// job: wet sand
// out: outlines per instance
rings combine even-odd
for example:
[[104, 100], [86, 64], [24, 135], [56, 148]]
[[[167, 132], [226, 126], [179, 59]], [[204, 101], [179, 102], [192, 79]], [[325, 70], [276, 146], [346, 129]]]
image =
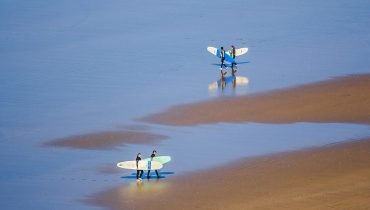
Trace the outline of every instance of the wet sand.
[[148, 116], [140, 119], [147, 122], [171, 125], [190, 125], [225, 122], [230, 123], [255, 122], [262, 123], [284, 123], [307, 122], [320, 122], [329, 123], [333, 122], [350, 123], [362, 123], [366, 124], [370, 123], [370, 74], [353, 75], [301, 86], [258, 94], [238, 97], [228, 97], [216, 100], [203, 102], [195, 104], [182, 105], [173, 107], [166, 111]]
[[[159, 180], [146, 180], [140, 185], [123, 186], [118, 188], [95, 194], [83, 201], [89, 204], [113, 209], [290, 209], [368, 209], [370, 205], [370, 138], [365, 138], [360, 140], [356, 140], [314, 148], [243, 159], [228, 165], [185, 175], [178, 175]], [[177, 106], [166, 112], [152, 115], [143, 119], [150, 122], [174, 125], [192, 125], [204, 123], [231, 122], [252, 122], [275, 123], [310, 122], [370, 123], [370, 75], [355, 75], [298, 87], [255, 95], [224, 99], [190, 105]]]
[[160, 180], [153, 185], [154, 180], [148, 183], [145, 179], [142, 186], [125, 186], [94, 195], [83, 201], [91, 205], [102, 206], [111, 209], [304, 209], [368, 209], [370, 204], [370, 138], [356, 141], [298, 151], [276, 154], [237, 161], [229, 166], [224, 166], [206, 171], [202, 171], [188, 176], [179, 176], [166, 180]]
[[106, 132], [85, 134], [72, 136], [59, 139], [52, 140], [44, 144], [44, 146], [52, 146], [73, 148], [84, 149], [104, 150], [109, 149], [114, 149], [120, 146], [124, 146], [127, 144], [149, 144], [157, 142], [168, 138], [167, 136], [140, 131], [108, 131]]

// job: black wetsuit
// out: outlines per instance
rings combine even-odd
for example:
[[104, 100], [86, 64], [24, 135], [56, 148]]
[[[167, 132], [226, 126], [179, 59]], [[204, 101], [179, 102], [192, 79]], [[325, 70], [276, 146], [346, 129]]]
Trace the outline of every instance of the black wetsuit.
[[231, 56], [234, 60], [234, 62], [232, 64], [232, 69], [235, 64], [236, 67], [235, 58], [236, 56], [235, 55], [236, 51], [235, 53], [235, 48], [232, 48]]
[[235, 48], [232, 48], [232, 53], [231, 57], [234, 59], [235, 59], [235, 55], [236, 51], [235, 53]]
[[225, 50], [222, 49], [220, 53], [221, 59], [221, 68], [224, 68], [222, 67], [226, 65], [224, 63], [225, 59]]
[[[138, 179], [142, 177], [144, 171], [142, 170], [137, 170], [137, 173], [136, 178]], [[138, 163], [141, 159], [141, 157], [137, 157], [136, 160], [136, 165], [138, 168]], [[140, 172], [140, 176], [139, 174]]]
[[[155, 172], [157, 176], [157, 178], [159, 178], [159, 174], [157, 170], [155, 170]], [[153, 154], [151, 155], [151, 159], [152, 161], [155, 156], [155, 154]], [[148, 170], [147, 178], [148, 177], [149, 179], [150, 175], [150, 170]]]

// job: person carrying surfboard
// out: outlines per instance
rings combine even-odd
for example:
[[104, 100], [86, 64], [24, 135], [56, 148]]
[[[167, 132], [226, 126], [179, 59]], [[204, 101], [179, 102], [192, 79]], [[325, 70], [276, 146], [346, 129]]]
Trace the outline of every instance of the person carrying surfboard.
[[[136, 177], [138, 181], [140, 181], [144, 171], [143, 170], [137, 170], [137, 173]], [[136, 159], [136, 165], [137, 169], [139, 168], [139, 161], [143, 160], [141, 158], [141, 153], [138, 153]], [[140, 176], [139, 174], [140, 172]]]
[[224, 65], [225, 57], [225, 51], [223, 47], [222, 46], [220, 51], [221, 65], [221, 71], [224, 66], [226, 67], [225, 63]]
[[[155, 150], [153, 150], [151, 155], [150, 158], [151, 156], [150, 161], [153, 161], [153, 158], [157, 155], [157, 151]], [[157, 178], [160, 178], [158, 171], [159, 170], [155, 170], [155, 172], [157, 176]], [[149, 180], [150, 176], [150, 170], [148, 170], [147, 177]]]
[[229, 51], [230, 55], [234, 60], [234, 62], [232, 62], [231, 67], [233, 70], [234, 65], [237, 69], [237, 65], [235, 61], [236, 53], [236, 49], [234, 45], [231, 45], [231, 50]]

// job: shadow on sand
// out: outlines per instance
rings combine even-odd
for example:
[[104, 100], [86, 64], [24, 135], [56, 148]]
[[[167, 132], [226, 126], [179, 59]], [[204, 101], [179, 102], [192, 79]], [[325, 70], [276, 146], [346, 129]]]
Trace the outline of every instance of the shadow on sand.
[[[176, 173], [174, 172], [162, 172], [160, 171], [158, 172], [160, 176], [159, 178], [162, 179], [166, 178], [166, 175], [172, 175]], [[126, 176], [122, 176], [119, 178], [126, 179], [136, 179], [136, 171], [135, 173], [130, 173], [132, 174]], [[152, 171], [151, 174], [150, 178], [152, 179], [156, 179], [157, 178], [154, 171]], [[143, 178], [147, 178], [146, 174], [144, 171]]]

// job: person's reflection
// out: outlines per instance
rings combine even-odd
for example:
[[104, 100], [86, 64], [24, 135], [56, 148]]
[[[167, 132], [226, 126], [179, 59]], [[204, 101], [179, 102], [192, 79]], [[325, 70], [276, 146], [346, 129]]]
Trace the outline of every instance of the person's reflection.
[[231, 73], [233, 78], [232, 82], [233, 86], [234, 89], [236, 86], [236, 78], [235, 74], [237, 71], [236, 67], [235, 70], [232, 64], [231, 69], [232, 70]]
[[226, 69], [224, 73], [222, 69], [220, 70], [221, 74], [220, 85], [222, 90], [225, 88], [226, 84], [226, 79], [225, 75], [227, 74], [227, 70]]
[[136, 192], [140, 193], [141, 192], [143, 191], [143, 182], [136, 182]]

